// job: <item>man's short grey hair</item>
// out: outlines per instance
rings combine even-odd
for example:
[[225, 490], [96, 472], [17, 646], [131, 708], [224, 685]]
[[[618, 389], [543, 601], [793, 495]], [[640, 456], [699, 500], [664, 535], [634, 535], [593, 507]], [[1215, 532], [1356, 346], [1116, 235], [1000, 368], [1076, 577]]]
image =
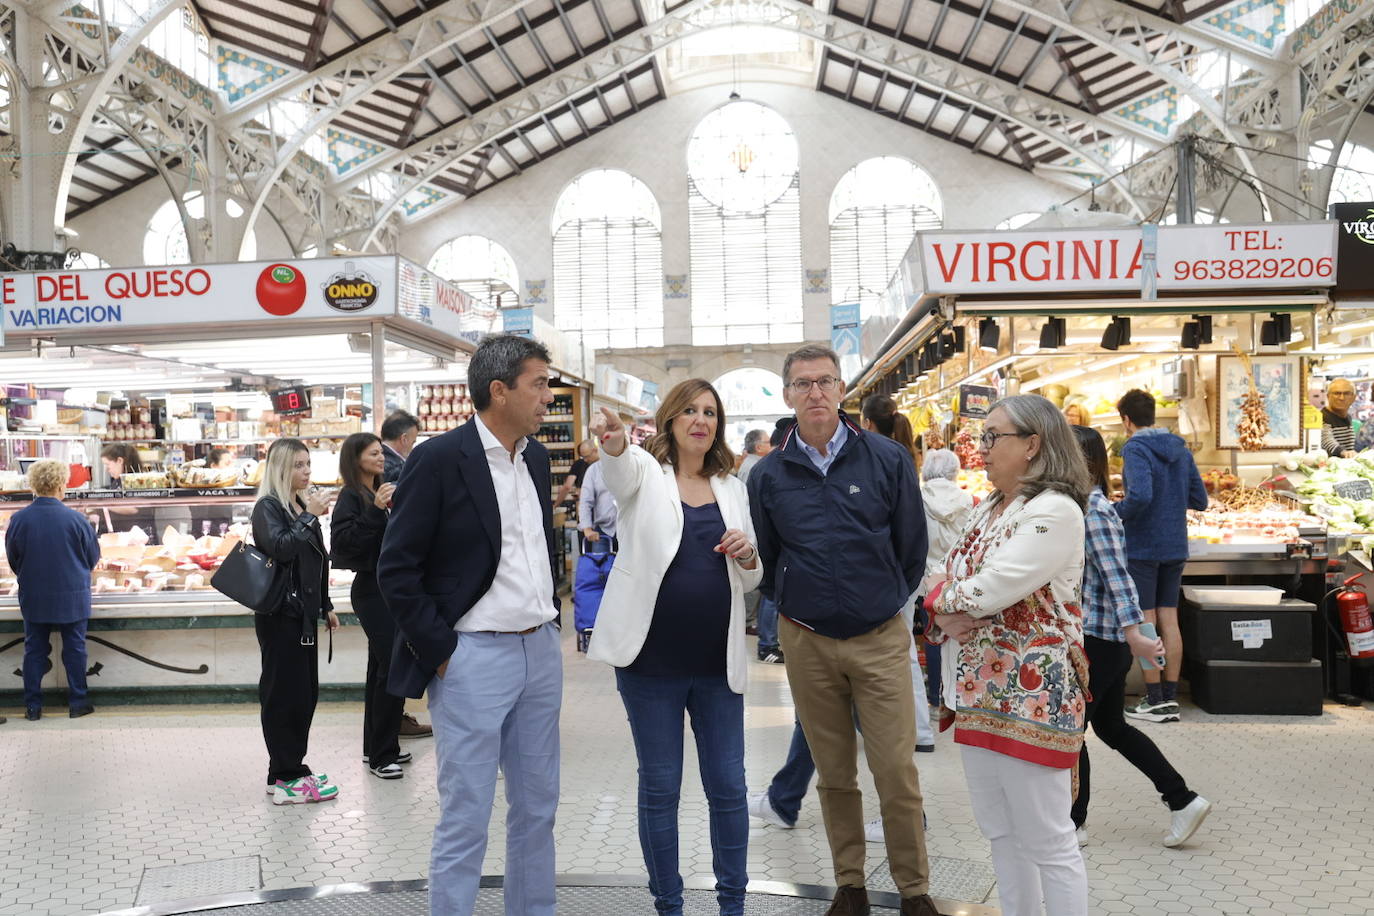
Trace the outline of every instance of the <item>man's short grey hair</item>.
[[767, 431], [760, 429], [754, 429], [747, 432], [744, 442], [744, 450], [745, 454], [755, 454], [760, 444], [760, 443], [767, 440], [769, 435]]
[[941, 479], [956, 480], [960, 467], [960, 462], [956, 454], [947, 449], [935, 449], [926, 453], [922, 468], [922, 476], [924, 480]]
[[515, 335], [503, 334], [485, 338], [471, 358], [468, 369], [468, 393], [477, 412], [485, 411], [491, 404], [490, 383], [500, 380], [509, 388], [514, 388], [527, 360], [536, 359], [546, 363], [552, 362], [546, 347], [538, 341]]
[[1003, 398], [993, 405], [992, 411], [1002, 411], [1018, 433], [1040, 436], [1040, 448], [1022, 481], [1021, 494], [1028, 500], [1047, 489], [1057, 491], [1069, 496], [1081, 506], [1085, 506], [1092, 486], [1085, 459], [1070, 426], [1060, 409], [1047, 399], [1039, 395], [1027, 394]]
[[793, 351], [786, 356], [783, 367], [783, 379], [785, 384], [791, 384], [791, 368], [795, 362], [828, 359], [835, 365], [837, 377], [840, 370], [839, 356], [831, 347], [815, 344], [807, 344]]

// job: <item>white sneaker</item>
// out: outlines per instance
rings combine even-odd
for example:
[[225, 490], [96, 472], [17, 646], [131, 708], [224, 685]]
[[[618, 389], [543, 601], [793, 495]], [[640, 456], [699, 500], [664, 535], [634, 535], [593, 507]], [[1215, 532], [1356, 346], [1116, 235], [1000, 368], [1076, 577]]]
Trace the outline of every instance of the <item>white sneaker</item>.
[[865, 824], [865, 838], [868, 843], [881, 844], [885, 844], [885, 836], [881, 817], [877, 817]]
[[792, 829], [797, 825], [787, 823], [775, 810], [768, 799], [767, 791], [762, 793], [749, 795], [747, 800], [749, 814], [753, 817], [783, 829]]
[[1171, 827], [1163, 842], [1163, 846], [1172, 848], [1180, 846], [1192, 836], [1210, 813], [1213, 806], [1211, 802], [1199, 796], [1183, 809], [1172, 812]]
[[398, 779], [403, 778], [404, 772], [398, 763], [391, 763], [384, 766], [378, 767], [369, 767], [369, 772], [373, 775], [383, 779]]
[[1076, 829], [1077, 844], [1081, 848], [1089, 844], [1089, 836], [1086, 827], [1080, 827]]

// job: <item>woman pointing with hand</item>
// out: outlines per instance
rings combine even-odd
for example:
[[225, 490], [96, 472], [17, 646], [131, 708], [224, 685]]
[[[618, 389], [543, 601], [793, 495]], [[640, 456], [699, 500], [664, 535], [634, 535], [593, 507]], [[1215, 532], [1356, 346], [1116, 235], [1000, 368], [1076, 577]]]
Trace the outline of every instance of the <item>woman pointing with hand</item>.
[[747, 665], [742, 594], [755, 587], [761, 575], [744, 484], [731, 475], [734, 459], [724, 440], [725, 417], [719, 395], [707, 381], [691, 378], [670, 390], [656, 414], [657, 433], [642, 448], [628, 445], [624, 425], [615, 413], [603, 409], [605, 429], [601, 436], [603, 476], [618, 505], [619, 556], [609, 578], [588, 655], [616, 667], [617, 684], [628, 715], [639, 767], [638, 831], [658, 915], [681, 916], [683, 883], [679, 870], [677, 813], [682, 779], [684, 713], [690, 716], [709, 811], [716, 886], [721, 916], [740, 916], [744, 912], [748, 818], [743, 757], [743, 700]]

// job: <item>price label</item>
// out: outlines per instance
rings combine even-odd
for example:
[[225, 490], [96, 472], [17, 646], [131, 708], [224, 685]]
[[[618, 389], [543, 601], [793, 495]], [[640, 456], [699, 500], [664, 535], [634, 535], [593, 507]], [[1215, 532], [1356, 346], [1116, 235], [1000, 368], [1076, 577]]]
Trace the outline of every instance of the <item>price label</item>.
[[1334, 487], [1335, 494], [1340, 498], [1352, 500], [1365, 500], [1374, 499], [1374, 485], [1367, 478], [1337, 483]]

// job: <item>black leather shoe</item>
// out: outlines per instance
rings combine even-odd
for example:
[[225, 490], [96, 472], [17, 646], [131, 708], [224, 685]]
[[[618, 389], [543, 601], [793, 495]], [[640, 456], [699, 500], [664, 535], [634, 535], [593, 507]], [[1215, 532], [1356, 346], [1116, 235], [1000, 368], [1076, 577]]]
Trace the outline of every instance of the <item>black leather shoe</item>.
[[42, 711], [41, 707], [27, 707], [25, 713], [25, 718], [30, 721], [36, 721], [41, 719], [42, 715]]
[[929, 895], [921, 895], [919, 896], [903, 898], [901, 902], [900, 912], [901, 916], [941, 916]]
[[69, 717], [72, 718], [79, 718], [91, 714], [95, 711], [93, 706], [89, 704], [83, 706], [70, 708]]
[[870, 906], [865, 887], [844, 886], [838, 888], [830, 907], [826, 912], [826, 916], [870, 916]]

